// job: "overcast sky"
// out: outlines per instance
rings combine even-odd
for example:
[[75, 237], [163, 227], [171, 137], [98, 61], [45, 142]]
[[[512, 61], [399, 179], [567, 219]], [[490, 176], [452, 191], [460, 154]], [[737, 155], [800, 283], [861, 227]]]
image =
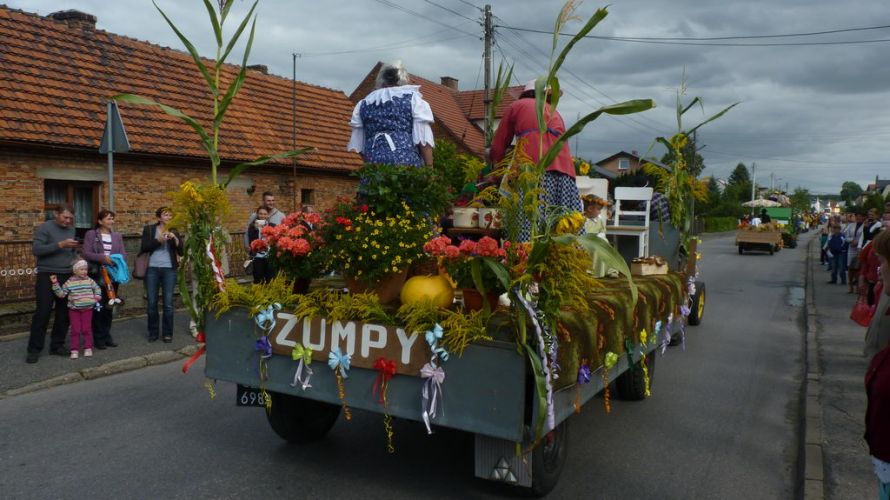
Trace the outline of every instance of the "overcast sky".
[[[596, 161], [621, 150], [649, 152], [655, 136], [669, 136], [676, 130], [675, 97], [685, 67], [689, 89], [687, 98], [701, 96], [706, 108], [685, 114], [689, 126], [735, 102], [741, 103], [727, 115], [701, 129], [697, 138], [707, 167], [703, 174], [726, 177], [738, 162], [757, 165], [757, 183], [769, 186], [771, 173], [776, 185], [802, 186], [818, 193], [838, 193], [842, 182], [850, 179], [864, 186], [878, 175], [889, 179], [890, 99], [890, 27], [811, 36], [710, 41], [646, 43], [591, 39], [578, 43], [559, 76], [566, 93], [559, 107], [567, 123], [605, 104], [636, 98], [653, 98], [660, 107], [642, 114], [596, 120], [572, 144], [573, 154]], [[378, 60], [402, 59], [410, 72], [434, 81], [445, 74], [459, 79], [461, 89], [483, 88], [480, 0], [353, 0], [345, 1], [259, 0], [256, 37], [249, 62], [268, 65], [271, 73], [291, 77], [293, 52], [297, 52], [297, 79], [350, 93]], [[609, 8], [609, 16], [591, 34], [596, 36], [686, 38], [780, 35], [890, 25], [890, 7], [885, 0], [735, 0], [617, 0]], [[544, 73], [551, 36], [514, 29], [551, 30], [562, 1], [490, 0], [496, 27], [494, 61], [514, 64], [517, 85]], [[6, 0], [8, 6], [43, 15], [66, 9], [77, 9], [97, 16], [99, 29], [179, 49], [181, 44], [148, 0]], [[207, 14], [201, 0], [156, 0], [206, 57], [216, 54]], [[230, 33], [252, 3], [238, 0], [228, 21]], [[586, 19], [602, 4], [586, 0], [577, 11]], [[751, 44], [804, 43], [821, 45], [716, 46], [712, 43]], [[828, 42], [886, 40], [874, 43], [824, 44]], [[565, 29], [574, 33], [582, 25], [576, 21]], [[650, 153], [660, 157], [663, 151], [658, 145]]]

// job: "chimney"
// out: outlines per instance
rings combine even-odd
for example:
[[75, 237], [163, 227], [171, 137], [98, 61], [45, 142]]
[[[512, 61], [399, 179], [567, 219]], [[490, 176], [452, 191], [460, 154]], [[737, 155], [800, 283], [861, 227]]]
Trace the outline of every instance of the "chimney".
[[47, 16], [50, 19], [61, 22], [65, 22], [69, 28], [77, 28], [91, 31], [95, 30], [97, 18], [96, 16], [76, 10], [66, 10], [52, 13]]
[[256, 64], [252, 65], [248, 65], [246, 69], [255, 71], [268, 75], [268, 69], [267, 65], [259, 64]]
[[457, 91], [459, 90], [458, 85], [458, 79], [448, 76], [443, 76], [439, 78], [441, 79], [441, 85], [442, 85], [452, 90]]
[[634, 150], [632, 150], [631, 153], [634, 156], [639, 157], [638, 151]]

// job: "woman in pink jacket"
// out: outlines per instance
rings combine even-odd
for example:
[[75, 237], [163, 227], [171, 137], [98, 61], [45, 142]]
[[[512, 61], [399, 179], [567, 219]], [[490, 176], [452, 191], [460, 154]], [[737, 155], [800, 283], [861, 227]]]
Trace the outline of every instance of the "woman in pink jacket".
[[[551, 90], [547, 89], [547, 103], [544, 107], [544, 119], [546, 123], [546, 131], [540, 135], [535, 104], [535, 79], [526, 85], [522, 94], [506, 111], [499, 124], [491, 145], [491, 159], [494, 164], [500, 163], [506, 157], [508, 148], [515, 139], [522, 142], [524, 152], [536, 164], [566, 130], [565, 124], [559, 112], [549, 106]], [[547, 205], [560, 206], [571, 211], [582, 212], [582, 206], [575, 180], [575, 170], [567, 140], [553, 161], [547, 167], [541, 182], [540, 212], [539, 221], [544, 222]], [[520, 229], [520, 241], [530, 240], [530, 223], [525, 220]]]

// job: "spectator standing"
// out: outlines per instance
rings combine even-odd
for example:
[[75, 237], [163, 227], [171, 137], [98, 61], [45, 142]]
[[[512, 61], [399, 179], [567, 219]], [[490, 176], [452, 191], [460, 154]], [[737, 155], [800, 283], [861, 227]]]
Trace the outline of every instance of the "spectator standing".
[[864, 438], [868, 446], [875, 472], [879, 481], [879, 499], [890, 499], [890, 424], [890, 349], [890, 321], [886, 315], [890, 296], [890, 231], [885, 230], [878, 233], [872, 243], [881, 263], [881, 275], [885, 286], [878, 306], [866, 337], [866, 357], [872, 357], [865, 378], [867, 401]]
[[126, 254], [122, 234], [113, 230], [116, 214], [112, 211], [102, 209], [97, 215], [95, 228], [87, 232], [84, 237], [83, 255], [87, 262], [95, 264], [96, 270], [90, 276], [94, 281], [100, 284], [102, 295], [100, 302], [102, 307], [92, 315], [92, 331], [95, 348], [101, 350], [107, 347], [117, 347], [110, 333], [112, 323], [113, 309], [110, 299], [117, 296], [118, 284], [113, 282], [109, 285], [103, 277], [103, 266], [116, 266], [111, 257], [112, 254], [118, 254], [125, 258]]
[[847, 264], [849, 283], [848, 293], [854, 293], [853, 285], [858, 279], [858, 272], [860, 265], [858, 258], [859, 251], [863, 245], [863, 238], [865, 226], [865, 213], [859, 212], [854, 215], [854, 221], [848, 224], [844, 231], [845, 238], [847, 242]]
[[26, 363], [36, 363], [44, 347], [47, 327], [54, 305], [56, 310], [52, 331], [49, 351], [51, 355], [68, 356], [69, 352], [65, 348], [65, 340], [69, 326], [69, 320], [65, 300], [57, 297], [53, 292], [50, 276], [55, 274], [58, 279], [64, 282], [71, 276], [71, 266], [76, 257], [75, 251], [82, 246], [75, 236], [73, 208], [68, 204], [60, 204], [54, 211], [54, 219], [41, 224], [35, 230], [32, 245], [32, 253], [36, 256], [37, 273], [35, 283], [36, 309], [32, 318]]
[[[262, 194], [262, 207], [265, 207], [268, 213], [268, 222], [276, 225], [281, 224], [286, 215], [275, 207], [276, 203], [275, 195], [271, 191], [267, 191]], [[249, 250], [250, 242], [248, 235], [249, 229], [257, 218], [257, 212], [255, 212], [250, 215], [247, 225], [247, 229], [244, 235], [243, 240], [245, 248]]]
[[[174, 315], [173, 293], [177, 279], [178, 259], [183, 253], [181, 238], [179, 234], [169, 229], [168, 225], [173, 216], [172, 210], [167, 207], [161, 207], [156, 210], [157, 223], [144, 226], [142, 235], [140, 253], [149, 253], [149, 263], [145, 278], [145, 285], [147, 293], [148, 341], [153, 342], [159, 339], [159, 333], [163, 332], [163, 341], [167, 343], [172, 342]], [[162, 291], [163, 309], [163, 324], [159, 325], [158, 302], [158, 292]]]
[[268, 258], [268, 245], [262, 245], [258, 246], [254, 244], [255, 241], [266, 242], [261, 232], [265, 226], [274, 227], [277, 225], [268, 221], [269, 216], [268, 211], [265, 206], [259, 206], [256, 211], [256, 219], [250, 226], [247, 231], [247, 235], [250, 243], [249, 247], [252, 260], [254, 284], [265, 283], [272, 280], [275, 276], [275, 272], [271, 263]]
[[838, 275], [840, 276], [841, 284], [847, 284], [846, 263], [846, 255], [844, 250], [846, 245], [845, 237], [841, 232], [841, 227], [834, 225], [831, 228], [831, 233], [826, 244], [826, 254], [829, 258], [831, 273], [831, 278], [828, 284], [837, 284]]
[[85, 357], [92, 357], [93, 340], [91, 331], [92, 315], [94, 308], [102, 306], [98, 303], [102, 298], [102, 293], [98, 284], [88, 276], [88, 263], [84, 260], [78, 260], [73, 266], [73, 275], [60, 286], [56, 275], [49, 275], [53, 291], [56, 296], [63, 299], [67, 298], [68, 313], [71, 327], [70, 354], [70, 359], [78, 359], [82, 341]]

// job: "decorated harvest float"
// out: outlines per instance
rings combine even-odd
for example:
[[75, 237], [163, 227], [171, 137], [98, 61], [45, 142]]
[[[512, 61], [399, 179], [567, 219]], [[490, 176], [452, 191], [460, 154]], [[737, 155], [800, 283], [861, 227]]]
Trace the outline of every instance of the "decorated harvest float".
[[[498, 226], [484, 233], [442, 229], [440, 222], [453, 200], [437, 169], [368, 164], [358, 172], [358, 193], [322, 213], [290, 213], [281, 225], [265, 228], [253, 251], [266, 251], [279, 275], [269, 283], [246, 286], [224, 277], [218, 260], [226, 247], [220, 223], [229, 209], [224, 186], [248, 164], [234, 168], [227, 181], [217, 181], [217, 131], [226, 107], [238, 90], [223, 91], [218, 77], [194, 54], [215, 96], [213, 131], [172, 108], [162, 108], [197, 129], [211, 158], [212, 174], [208, 182], [186, 182], [174, 196], [176, 224], [189, 234], [185, 264], [191, 273], [179, 283], [198, 329], [199, 351], [182, 367], [184, 372], [205, 353], [208, 390], [214, 395], [211, 379], [237, 383], [237, 404], [263, 406], [272, 429], [292, 444], [322, 439], [339, 417], [350, 421], [355, 409], [379, 414], [389, 453], [399, 446], [391, 422], [394, 417], [415, 421], [429, 434], [440, 426], [472, 432], [475, 438], [477, 476], [527, 488], [543, 495], [555, 486], [567, 453], [569, 419], [599, 392], [608, 413], [613, 387], [621, 397], [637, 401], [650, 395], [656, 352], [684, 339], [686, 324], [700, 321], [704, 308], [704, 285], [696, 281], [696, 240], [687, 235], [686, 207], [696, 186], [679, 153], [670, 175], [659, 180], [671, 204], [673, 221], [658, 228], [650, 258], [636, 261], [635, 266], [648, 271], [632, 276], [628, 261], [597, 235], [578, 235], [584, 217], [556, 206], [539, 212], [538, 196], [545, 167], [563, 144], [601, 114], [632, 114], [655, 106], [649, 99], [613, 104], [583, 117], [534, 163], [517, 155], [487, 173], [495, 182], [475, 195], [481, 205], [497, 208]], [[547, 76], [537, 80], [537, 89], [558, 88], [557, 70], [573, 44], [607, 16], [601, 8], [559, 54]], [[208, 3], [219, 45], [223, 47], [221, 28], [231, 2], [223, 2], [218, 12]], [[678, 154], [686, 143], [683, 130], [663, 143]], [[614, 271], [598, 279], [591, 271], [592, 255]], [[518, 241], [519, 228], [525, 219], [531, 222], [531, 239]], [[570, 6], [558, 17], [555, 33], [572, 14]], [[159, 106], [129, 94], [116, 99]], [[241, 86], [243, 70], [230, 85]], [[678, 117], [690, 108], [678, 106]]]

